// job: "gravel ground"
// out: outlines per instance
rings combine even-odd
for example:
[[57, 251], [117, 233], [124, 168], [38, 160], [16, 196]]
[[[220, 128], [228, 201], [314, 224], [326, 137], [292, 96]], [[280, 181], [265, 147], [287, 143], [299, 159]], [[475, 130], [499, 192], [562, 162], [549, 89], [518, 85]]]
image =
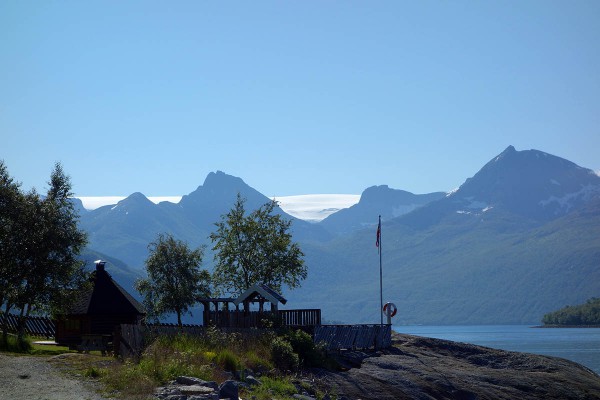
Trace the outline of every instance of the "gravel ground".
[[90, 400], [101, 400], [106, 399], [95, 392], [92, 384], [71, 378], [57, 368], [52, 362], [53, 357], [13, 356], [0, 354], [0, 399], [29, 400], [79, 400], [83, 399]]

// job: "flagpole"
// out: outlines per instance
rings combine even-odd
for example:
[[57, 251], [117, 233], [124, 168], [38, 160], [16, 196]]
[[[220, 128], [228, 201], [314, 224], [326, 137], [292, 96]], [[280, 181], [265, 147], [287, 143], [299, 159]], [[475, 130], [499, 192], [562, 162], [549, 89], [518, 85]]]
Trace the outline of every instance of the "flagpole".
[[380, 277], [380, 311], [381, 325], [383, 325], [383, 306], [382, 285], [382, 249], [381, 228], [381, 217], [379, 214], [379, 226], [378, 224], [379, 230], [379, 255]]

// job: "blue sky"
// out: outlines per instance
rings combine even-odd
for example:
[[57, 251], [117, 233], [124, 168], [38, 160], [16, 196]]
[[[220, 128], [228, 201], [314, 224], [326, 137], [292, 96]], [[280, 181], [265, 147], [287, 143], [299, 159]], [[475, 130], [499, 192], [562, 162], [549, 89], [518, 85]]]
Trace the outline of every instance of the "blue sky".
[[149, 196], [183, 195], [193, 191], [211, 171], [221, 170], [241, 178], [268, 197], [315, 193], [358, 193], [377, 183], [418, 193], [454, 189], [510, 144], [521, 150], [533, 148], [564, 157], [582, 166], [600, 171], [600, 2], [595, 1], [346, 1], [201, 2], [197, 1], [88, 1], [32, 2], [7, 0], [0, 2], [0, 157], [23, 187], [44, 191], [54, 161], [60, 161], [72, 179], [77, 196], [120, 196], [139, 191]]

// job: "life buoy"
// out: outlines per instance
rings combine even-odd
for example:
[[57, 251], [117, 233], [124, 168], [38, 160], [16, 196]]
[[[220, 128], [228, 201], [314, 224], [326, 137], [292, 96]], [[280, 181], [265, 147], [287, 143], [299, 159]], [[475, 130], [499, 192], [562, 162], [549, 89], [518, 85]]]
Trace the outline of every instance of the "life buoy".
[[390, 302], [389, 302], [385, 304], [383, 308], [383, 312], [387, 315], [387, 311], [388, 305], [390, 308], [390, 317], [394, 317], [395, 316], [397, 312], [397, 308], [395, 304]]

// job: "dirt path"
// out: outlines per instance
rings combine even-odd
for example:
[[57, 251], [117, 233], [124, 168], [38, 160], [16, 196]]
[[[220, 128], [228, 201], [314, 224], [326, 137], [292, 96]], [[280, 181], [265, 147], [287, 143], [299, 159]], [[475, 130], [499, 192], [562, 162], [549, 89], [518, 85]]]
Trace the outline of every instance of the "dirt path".
[[92, 400], [101, 400], [106, 399], [94, 392], [93, 385], [67, 376], [54, 365], [51, 357], [15, 356], [0, 354], [0, 399], [31, 400], [35, 399], [46, 400], [77, 400], [81, 399]]

